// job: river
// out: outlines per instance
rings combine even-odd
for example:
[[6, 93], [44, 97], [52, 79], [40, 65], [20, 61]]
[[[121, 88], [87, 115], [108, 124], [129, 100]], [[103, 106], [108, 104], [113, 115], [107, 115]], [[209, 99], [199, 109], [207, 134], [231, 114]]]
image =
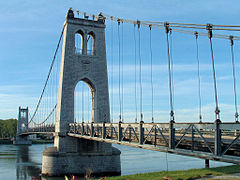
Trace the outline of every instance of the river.
[[[180, 170], [194, 168], [204, 168], [204, 160], [190, 157], [171, 154], [169, 154], [142, 149], [125, 146], [117, 145], [113, 145], [122, 151], [121, 160], [122, 175], [150, 172], [160, 171], [167, 170]], [[41, 169], [41, 154], [45, 148], [53, 146], [52, 144], [34, 144], [30, 146], [20, 146], [0, 144], [0, 180], [29, 180], [33, 177], [36, 177], [37, 179], [41, 179], [40, 175]], [[213, 167], [219, 166], [230, 165], [229, 163], [210, 161], [210, 166]], [[49, 180], [59, 180], [65, 178], [47, 178]], [[47, 179], [42, 177], [42, 180]]]

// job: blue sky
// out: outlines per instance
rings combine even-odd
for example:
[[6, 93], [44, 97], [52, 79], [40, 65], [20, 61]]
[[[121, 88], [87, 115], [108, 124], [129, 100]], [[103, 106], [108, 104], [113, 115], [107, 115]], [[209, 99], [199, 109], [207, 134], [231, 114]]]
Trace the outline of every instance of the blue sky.
[[[125, 0], [119, 1], [102, 0], [94, 1], [70, 0], [66, 1], [60, 0], [53, 0], [49, 1], [43, 0], [34, 1], [20, 0], [0, 1], [0, 9], [1, 13], [0, 20], [0, 110], [0, 119], [15, 118], [17, 117], [18, 106], [28, 106], [32, 112], [35, 107], [45, 81], [47, 74], [65, 18], [65, 15], [69, 7], [90, 13], [97, 14], [101, 12], [122, 18], [137, 20], [166, 21], [172, 22], [214, 24], [225, 24], [238, 25], [240, 17], [239, 13], [239, 2], [236, 0], [203, 0], [199, 1], [179, 0], [166, 1], [160, 0], [137, 0], [129, 1]], [[197, 121], [197, 93], [196, 68], [194, 38], [191, 36], [184, 35], [177, 33], [173, 33], [173, 50], [175, 93], [175, 100], [176, 118], [180, 121]], [[169, 105], [167, 78], [165, 34], [161, 31], [157, 29], [153, 29], [153, 73], [155, 98], [154, 113], [158, 121], [168, 121]], [[222, 118], [226, 121], [233, 121], [234, 112], [233, 101], [229, 42], [226, 40], [216, 40], [214, 43], [219, 91], [219, 100]], [[134, 102], [132, 98], [134, 90], [134, 84], [133, 73], [134, 69], [133, 56], [134, 58], [132, 25], [124, 24], [124, 100], [124, 113], [125, 118], [133, 119], [135, 113], [134, 108]], [[210, 122], [213, 118], [214, 105], [212, 78], [211, 66], [208, 38], [202, 38], [199, 42], [202, 80], [203, 110], [205, 114], [204, 118]], [[150, 122], [151, 107], [149, 81], [150, 76], [149, 51], [149, 33], [147, 28], [141, 30], [142, 37], [141, 41], [142, 45], [143, 73], [144, 117]], [[117, 92], [118, 90], [117, 81], [118, 75], [117, 44], [115, 43], [114, 48], [115, 55], [114, 58], [114, 103], [114, 117], [117, 118], [118, 114]], [[110, 26], [107, 22], [106, 36], [107, 50], [109, 53], [110, 36], [108, 36]], [[237, 76], [240, 77], [239, 66], [240, 53], [236, 52]], [[109, 72], [111, 74], [110, 56], [108, 54]], [[237, 52], [240, 47], [236, 41], [236, 50]], [[116, 33], [116, 26], [114, 26], [114, 33]], [[240, 78], [237, 78], [239, 84]], [[118, 40], [115, 38], [114, 43]]]

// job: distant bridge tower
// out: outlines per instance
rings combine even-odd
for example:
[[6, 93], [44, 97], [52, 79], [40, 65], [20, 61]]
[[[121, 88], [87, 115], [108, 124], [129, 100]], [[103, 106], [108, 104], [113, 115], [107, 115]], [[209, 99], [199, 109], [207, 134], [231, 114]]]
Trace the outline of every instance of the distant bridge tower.
[[13, 144], [18, 145], [30, 145], [32, 143], [31, 140], [28, 139], [28, 136], [20, 136], [20, 134], [24, 132], [24, 130], [28, 129], [28, 113], [29, 115], [28, 111], [29, 111], [27, 106], [27, 108], [23, 108], [19, 107], [19, 111], [17, 127], [17, 133], [15, 138], [13, 142]]
[[[74, 123], [74, 93], [77, 83], [81, 81], [85, 82], [89, 87], [91, 91], [91, 122], [110, 122], [109, 101], [108, 82], [106, 56], [105, 41], [105, 20], [103, 16], [99, 15], [96, 20], [90, 20], [86, 19], [74, 18], [74, 12], [70, 9], [66, 15], [62, 54], [58, 98], [56, 121], [55, 132], [54, 147], [48, 149], [43, 152], [42, 165], [42, 175], [57, 176], [69, 174], [80, 174], [84, 175], [89, 169], [94, 174], [106, 175], [117, 174], [121, 174], [120, 157], [120, 151], [109, 144], [101, 142], [90, 141], [82, 139], [67, 136], [69, 129], [69, 123]], [[81, 36], [81, 47], [76, 47], [76, 35]], [[88, 44], [89, 38], [93, 38], [91, 45]]]

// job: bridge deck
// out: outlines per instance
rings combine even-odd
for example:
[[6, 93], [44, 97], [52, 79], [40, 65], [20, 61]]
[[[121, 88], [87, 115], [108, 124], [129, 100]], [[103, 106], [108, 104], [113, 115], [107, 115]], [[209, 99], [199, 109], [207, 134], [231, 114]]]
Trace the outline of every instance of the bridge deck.
[[[109, 143], [118, 144], [158, 151], [166, 152], [201, 158], [226, 162], [240, 164], [240, 133], [238, 132], [240, 128], [240, 124], [236, 123], [73, 123], [69, 125], [69, 131], [67, 135], [72, 137]], [[45, 134], [54, 133], [54, 125], [47, 125], [46, 127], [30, 128], [21, 134], [23, 136], [34, 134]]]
[[68, 133], [68, 135], [72, 137], [81, 138], [89, 140], [104, 142], [108, 143], [124, 145], [133, 147], [146, 149], [156, 151], [172, 153], [182, 155], [200, 158], [219, 161], [225, 162], [239, 164], [240, 166], [240, 157], [225, 155], [221, 156], [217, 156], [211, 153], [206, 152], [194, 151], [189, 150], [185, 149], [175, 148], [177, 149], [171, 149], [167, 147], [161, 146], [148, 145], [148, 144], [141, 145], [137, 143], [132, 142], [120, 141], [109, 139], [103, 139], [98, 137], [84, 136], [77, 134], [72, 133]]

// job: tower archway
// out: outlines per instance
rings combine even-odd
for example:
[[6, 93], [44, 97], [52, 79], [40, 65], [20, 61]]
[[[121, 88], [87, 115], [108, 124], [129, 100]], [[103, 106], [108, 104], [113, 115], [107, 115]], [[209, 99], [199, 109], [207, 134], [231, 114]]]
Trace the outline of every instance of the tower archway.
[[94, 102], [95, 89], [92, 83], [89, 82], [91, 81], [85, 78], [77, 83], [75, 87], [74, 94], [74, 120], [76, 123], [85, 122], [91, 122], [93, 121], [94, 113], [94, 106], [95, 100]]

